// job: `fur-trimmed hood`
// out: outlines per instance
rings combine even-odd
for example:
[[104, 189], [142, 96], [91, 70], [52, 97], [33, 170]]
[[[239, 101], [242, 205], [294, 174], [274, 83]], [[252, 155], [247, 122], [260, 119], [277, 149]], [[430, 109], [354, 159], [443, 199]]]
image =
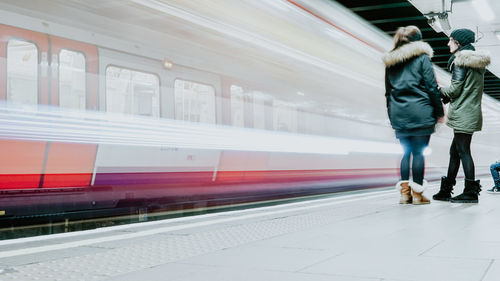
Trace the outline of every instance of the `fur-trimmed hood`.
[[386, 66], [386, 67], [390, 67], [400, 63], [408, 60], [414, 57], [417, 57], [423, 54], [427, 54], [431, 59], [433, 55], [433, 51], [431, 47], [428, 43], [421, 41], [414, 41], [416, 42], [411, 42], [404, 45], [400, 47], [385, 54], [382, 59]]
[[489, 65], [491, 61], [489, 53], [486, 51], [482, 51], [464, 50], [456, 53], [454, 62], [453, 63], [460, 67], [466, 67], [478, 69], [482, 69]]

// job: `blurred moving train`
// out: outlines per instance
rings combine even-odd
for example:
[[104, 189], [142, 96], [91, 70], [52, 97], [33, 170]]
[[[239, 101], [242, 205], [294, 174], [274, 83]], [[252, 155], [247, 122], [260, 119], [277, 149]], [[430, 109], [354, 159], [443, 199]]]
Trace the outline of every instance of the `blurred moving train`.
[[[136, 212], [140, 207], [149, 211], [206, 207], [388, 185], [397, 181], [401, 150], [389, 125], [385, 108], [382, 54], [393, 46], [391, 39], [333, 1], [278, 0], [202, 1], [167, 0], [88, 1], [74, 0], [32, 1], [4, 0], [0, 5], [0, 220], [55, 216], [68, 218], [103, 216], [109, 211]], [[500, 140], [498, 103], [485, 95], [483, 107], [485, 122], [484, 131], [474, 136], [473, 152], [478, 170], [500, 154], [499, 146], [490, 146]], [[428, 179], [438, 178], [445, 170], [452, 131], [441, 125], [431, 140], [426, 173]], [[437, 79], [444, 85], [450, 76], [436, 67]]]

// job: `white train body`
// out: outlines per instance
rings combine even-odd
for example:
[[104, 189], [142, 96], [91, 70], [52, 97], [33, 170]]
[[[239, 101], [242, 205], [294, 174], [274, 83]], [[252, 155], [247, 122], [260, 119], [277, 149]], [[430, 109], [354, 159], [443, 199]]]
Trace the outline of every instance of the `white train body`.
[[[392, 39], [332, 1], [222, 1], [139, 0], [119, 1], [25, 1], [7, 0], [0, 3], [0, 99], [4, 100], [0, 108], [0, 213], [7, 217], [119, 208], [147, 207], [165, 209], [216, 205], [380, 186], [397, 181], [401, 150], [387, 119], [384, 94], [384, 67], [380, 56], [392, 47]], [[486, 167], [500, 155], [498, 122], [500, 114], [498, 102], [485, 95], [483, 100], [484, 130], [474, 135], [472, 148], [478, 174], [487, 173]], [[441, 123], [432, 137], [426, 161], [426, 178], [435, 180], [445, 172], [452, 131]], [[436, 68], [437, 80], [444, 85], [449, 83], [450, 75]]]

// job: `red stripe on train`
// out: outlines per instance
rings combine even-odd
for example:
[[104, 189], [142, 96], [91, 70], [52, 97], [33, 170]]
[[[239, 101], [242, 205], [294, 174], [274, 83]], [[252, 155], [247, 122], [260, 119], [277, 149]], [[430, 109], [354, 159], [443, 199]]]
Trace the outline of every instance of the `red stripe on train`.
[[[137, 173], [97, 173], [94, 185], [99, 186], [163, 185], [174, 185], [178, 184], [185, 185], [235, 184], [240, 183], [269, 183], [338, 180], [356, 178], [397, 176], [397, 169], [357, 169], [355, 170], [284, 170], [262, 171], [220, 171], [215, 173], [211, 171], [183, 172], [159, 172], [149, 173], [145, 172]], [[49, 180], [51, 183], [50, 187], [86, 187], [90, 185], [91, 173], [62, 173], [60, 174], [44, 174], [42, 180]], [[9, 174], [5, 175], [0, 175], [0, 189], [22, 189], [37, 188], [38, 186], [33, 186], [33, 181], [40, 178], [40, 174]]]

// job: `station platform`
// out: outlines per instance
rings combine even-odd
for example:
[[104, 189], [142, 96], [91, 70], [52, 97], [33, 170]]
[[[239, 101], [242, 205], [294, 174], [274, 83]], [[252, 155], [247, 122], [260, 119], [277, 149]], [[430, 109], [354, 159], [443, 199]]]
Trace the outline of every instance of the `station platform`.
[[[483, 191], [478, 204], [456, 204], [434, 201], [428, 206], [398, 205], [399, 194], [391, 187], [361, 192], [342, 193], [326, 197], [279, 205], [103, 228], [86, 231], [0, 241], [0, 280], [121, 280], [219, 280], [311, 280], [380, 281], [413, 280], [494, 281], [500, 276], [500, 197], [486, 192], [493, 182], [487, 178], [482, 178]], [[435, 181], [425, 193], [429, 196], [439, 188]], [[464, 181], [458, 181], [456, 195], [461, 190]]]

